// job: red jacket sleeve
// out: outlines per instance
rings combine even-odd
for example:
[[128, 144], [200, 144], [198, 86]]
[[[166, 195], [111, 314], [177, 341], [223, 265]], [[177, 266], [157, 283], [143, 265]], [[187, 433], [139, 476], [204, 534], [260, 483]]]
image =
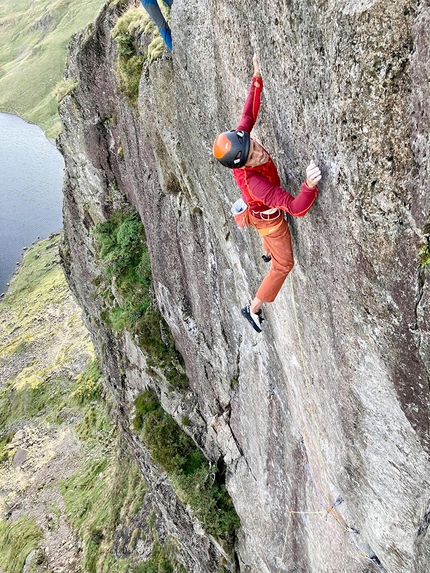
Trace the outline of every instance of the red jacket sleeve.
[[263, 86], [263, 81], [261, 77], [252, 76], [250, 88], [244, 106], [240, 122], [236, 129], [245, 131], [250, 133], [256, 121], [260, 105], [260, 97]]
[[302, 184], [301, 190], [297, 197], [293, 197], [290, 193], [282, 188], [271, 183], [269, 179], [257, 173], [250, 173], [244, 170], [245, 179], [244, 183], [251, 198], [256, 200], [271, 208], [278, 208], [294, 216], [300, 217], [305, 215], [309, 210], [315, 201], [318, 194], [318, 187], [312, 188], [307, 187], [306, 183]]

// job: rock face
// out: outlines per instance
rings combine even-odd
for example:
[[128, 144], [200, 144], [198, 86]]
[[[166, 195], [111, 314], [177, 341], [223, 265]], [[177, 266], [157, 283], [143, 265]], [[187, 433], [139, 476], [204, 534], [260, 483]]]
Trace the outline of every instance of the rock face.
[[[60, 112], [64, 128], [59, 143], [66, 162], [64, 217], [66, 237], [63, 254], [68, 280], [82, 306], [118, 406], [119, 418], [144, 472], [158, 472], [145, 449], [129, 429], [134, 398], [149, 386], [156, 390], [165, 409], [180, 423], [184, 413], [192, 421], [187, 430], [210, 459], [224, 458], [227, 466], [227, 486], [241, 521], [235, 559], [201, 531], [175, 497], [166, 479], [154, 478], [153, 496], [158, 500], [168, 531], [180, 541], [182, 560], [188, 571], [214, 573], [222, 564], [230, 570], [257, 573], [278, 572], [352, 573], [384, 569], [393, 573], [424, 573], [430, 566], [429, 369], [430, 365], [428, 272], [419, 265], [418, 252], [429, 234], [429, 25], [429, 3], [404, 0], [244, 1], [218, 0], [195, 3], [175, 0], [171, 13], [174, 52], [143, 66], [137, 110], [129, 105], [118, 90], [115, 44], [109, 34], [126, 5], [105, 6], [92, 27], [72, 40], [66, 77], [80, 81], [78, 87], [62, 101]], [[236, 126], [251, 77], [253, 51], [258, 55], [265, 84], [260, 115], [253, 135], [271, 152], [286, 188], [297, 194], [308, 161], [315, 157], [324, 172], [318, 199], [306, 218], [290, 220], [296, 264], [276, 301], [267, 307], [264, 333], [257, 336], [241, 318], [240, 308], [249, 301], [268, 268], [261, 260], [260, 239], [252, 229], [239, 231], [228, 211], [239, 194], [230, 172], [214, 162], [210, 152], [215, 134]], [[101, 318], [102, 306], [93, 283], [100, 273], [91, 229], [127, 202], [139, 212], [148, 238], [156, 299], [184, 359], [191, 389], [184, 393], [175, 392], [146, 368], [145, 356], [128, 333], [116, 337]], [[148, 42], [142, 34], [138, 39], [141, 51]]]

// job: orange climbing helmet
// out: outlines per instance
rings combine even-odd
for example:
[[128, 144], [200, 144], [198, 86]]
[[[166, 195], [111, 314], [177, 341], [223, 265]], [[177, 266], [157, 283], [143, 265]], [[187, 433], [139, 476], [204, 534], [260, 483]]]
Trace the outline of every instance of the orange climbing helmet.
[[244, 166], [248, 157], [250, 146], [250, 137], [247, 132], [240, 130], [230, 130], [230, 131], [219, 134], [214, 141], [213, 150], [214, 157], [223, 165], [230, 168], [239, 168]]

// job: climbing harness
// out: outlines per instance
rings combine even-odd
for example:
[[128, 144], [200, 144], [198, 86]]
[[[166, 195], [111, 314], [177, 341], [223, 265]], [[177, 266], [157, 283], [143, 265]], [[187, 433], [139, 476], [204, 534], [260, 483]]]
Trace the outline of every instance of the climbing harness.
[[278, 229], [279, 229], [283, 222], [283, 217], [281, 217], [281, 220], [276, 225], [266, 228], [261, 229], [257, 229], [258, 232], [262, 237], [270, 235]]

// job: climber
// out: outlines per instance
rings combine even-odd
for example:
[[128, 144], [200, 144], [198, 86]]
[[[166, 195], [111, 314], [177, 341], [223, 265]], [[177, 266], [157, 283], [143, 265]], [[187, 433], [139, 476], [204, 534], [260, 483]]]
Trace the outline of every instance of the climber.
[[260, 104], [260, 95], [263, 88], [263, 84], [256, 55], [253, 61], [254, 72], [240, 122], [236, 129], [219, 134], [214, 141], [213, 154], [223, 165], [232, 169], [235, 180], [241, 190], [241, 196], [247, 207], [248, 224], [256, 228], [262, 237], [265, 260], [271, 260], [271, 269], [263, 280], [252, 302], [242, 309], [242, 314], [256, 331], [260, 333], [263, 319], [262, 304], [274, 301], [281, 287], [294, 264], [290, 232], [283, 211], [295, 216], [304, 216], [309, 210], [317, 197], [318, 189], [317, 185], [321, 178], [320, 168], [312, 161], [306, 169], [306, 180], [302, 185], [300, 193], [295, 198], [280, 186], [280, 179], [275, 165], [268, 152], [256, 141], [249, 136], [256, 121]]
[[[142, 5], [157, 26], [159, 30], [160, 34], [166, 45], [169, 50], [172, 51], [172, 41], [171, 32], [169, 26], [164, 18], [162, 13], [156, 0], [141, 0]], [[166, 5], [170, 8], [174, 0], [163, 0]]]

